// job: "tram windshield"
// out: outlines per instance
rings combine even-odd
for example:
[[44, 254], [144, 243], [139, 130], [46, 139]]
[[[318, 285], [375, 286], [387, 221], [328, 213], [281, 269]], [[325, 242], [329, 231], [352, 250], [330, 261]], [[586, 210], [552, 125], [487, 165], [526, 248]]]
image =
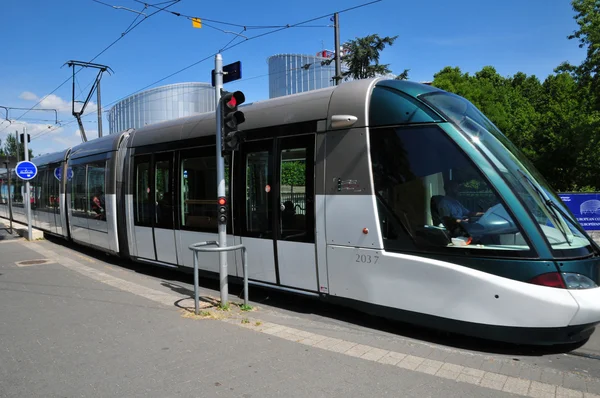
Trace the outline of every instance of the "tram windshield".
[[503, 200], [485, 174], [439, 124], [443, 119], [414, 98], [388, 86], [376, 87], [372, 93], [369, 122], [369, 134], [371, 161], [376, 199], [385, 249], [390, 250], [456, 254], [472, 253], [479, 256], [490, 256], [535, 257], [535, 251]]
[[437, 92], [424, 95], [419, 98], [431, 106], [450, 120], [469, 136], [474, 145], [488, 157], [528, 209], [557, 257], [565, 257], [584, 256], [590, 254], [593, 250], [589, 239], [577, 222], [575, 218], [543, 177], [530, 162], [487, 117], [466, 99], [453, 94], [442, 92]]

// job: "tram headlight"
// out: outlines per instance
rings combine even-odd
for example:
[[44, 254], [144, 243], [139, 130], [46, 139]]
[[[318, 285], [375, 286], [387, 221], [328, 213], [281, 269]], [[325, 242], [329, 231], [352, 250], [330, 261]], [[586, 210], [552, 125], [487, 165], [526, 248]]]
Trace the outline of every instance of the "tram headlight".
[[566, 289], [587, 289], [594, 288], [598, 287], [595, 282], [586, 276], [576, 273], [563, 272], [562, 275], [566, 285]]

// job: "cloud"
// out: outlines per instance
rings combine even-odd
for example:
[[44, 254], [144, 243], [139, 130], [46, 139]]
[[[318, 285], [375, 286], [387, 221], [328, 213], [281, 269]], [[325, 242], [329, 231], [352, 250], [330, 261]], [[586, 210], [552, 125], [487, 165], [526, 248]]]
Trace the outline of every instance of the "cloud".
[[21, 93], [19, 97], [20, 98], [24, 100], [33, 101], [37, 101], [38, 99], [38, 97], [33, 93], [28, 91], [24, 91], [26, 92]]
[[[4, 143], [8, 133], [14, 134], [17, 129], [21, 133], [24, 127], [31, 136], [31, 141], [29, 145], [35, 156], [62, 151], [68, 148], [73, 147], [82, 143], [81, 134], [72, 114], [72, 103], [55, 94], [51, 94], [44, 97], [30, 91], [25, 91], [18, 95], [20, 99], [31, 102], [31, 106], [39, 102], [36, 107], [42, 109], [53, 109], [57, 111], [59, 120], [64, 126], [54, 124], [54, 115], [47, 111], [29, 111], [25, 118], [53, 119], [45, 124], [30, 122], [21, 120], [10, 122], [0, 120], [0, 140]], [[92, 140], [98, 136], [97, 124], [95, 120], [97, 109], [96, 103], [89, 101], [83, 116], [90, 114], [94, 121], [84, 121], [85, 130], [88, 140]], [[83, 104], [76, 101], [75, 110], [80, 111]]]
[[[44, 99], [29, 91], [26, 91], [20, 94], [19, 98], [29, 101], [41, 101], [37, 107], [37, 108], [50, 109], [54, 109], [59, 112], [67, 112], [70, 114], [72, 111], [72, 101], [67, 101], [54, 94], [47, 95]], [[90, 101], [86, 107], [85, 114], [95, 112], [97, 111], [97, 104], [92, 101]], [[80, 102], [76, 102], [75, 109], [78, 113], [84, 104]]]
[[0, 138], [3, 146], [6, 141], [6, 139], [9, 134], [14, 136], [17, 131], [20, 135], [24, 130], [29, 134], [32, 139], [29, 145], [34, 152], [34, 154], [39, 153], [38, 148], [43, 148], [44, 144], [40, 142], [44, 139], [40, 137], [40, 141], [36, 141], [37, 136], [45, 137], [51, 132], [54, 134], [60, 134], [62, 129], [63, 128], [59, 128], [54, 131], [55, 126], [51, 124], [38, 124], [23, 122], [14, 122], [10, 123], [7, 121], [0, 121]]
[[80, 137], [78, 129], [75, 134], [67, 135], [63, 135], [51, 138], [53, 143], [58, 144], [58, 150], [60, 150], [75, 146], [82, 143], [81, 135]]
[[[14, 122], [11, 124], [5, 121], [0, 121], [0, 138], [3, 146], [8, 134], [14, 135], [17, 130], [21, 134], [24, 128], [30, 136], [31, 140], [29, 147], [33, 152], [34, 156], [38, 156], [50, 153], [61, 151], [70, 147], [76, 146], [82, 142], [79, 130], [68, 130], [64, 127], [58, 126], [51, 124], [38, 124], [23, 122]], [[90, 130], [89, 134], [97, 136], [97, 130]]]

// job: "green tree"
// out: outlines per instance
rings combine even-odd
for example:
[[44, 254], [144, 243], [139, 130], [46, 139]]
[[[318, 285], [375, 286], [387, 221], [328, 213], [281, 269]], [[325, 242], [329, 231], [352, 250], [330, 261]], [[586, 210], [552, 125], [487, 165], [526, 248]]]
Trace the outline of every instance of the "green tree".
[[573, 66], [568, 63], [564, 63], [557, 68], [557, 72], [570, 72], [578, 81], [581, 86], [587, 86], [591, 89], [595, 102], [596, 109], [600, 109], [600, 67], [600, 3], [596, 0], [572, 0], [572, 6], [576, 14], [574, 17], [579, 27], [574, 33], [568, 36], [568, 39], [575, 39], [579, 41], [579, 48], [586, 48], [586, 59], [578, 66]]
[[591, 191], [600, 189], [600, 104], [600, 17], [600, 0], [571, 0], [579, 29], [567, 38], [579, 40], [579, 46], [587, 49], [587, 57], [579, 67], [564, 63], [555, 69], [555, 74], [548, 76], [542, 84], [535, 76], [528, 76], [520, 71], [511, 77], [501, 77], [492, 66], [486, 66], [472, 76], [456, 67], [447, 67], [434, 75], [433, 85], [466, 98], [482, 111], [516, 146], [520, 148], [548, 180], [554, 188], [560, 191]]
[[[19, 160], [24, 160], [24, 145], [20, 143], [17, 143], [17, 140], [15, 136], [9, 133], [6, 138], [4, 145], [3, 153], [8, 156], [17, 157], [17, 150], [19, 154]], [[31, 149], [29, 149], [29, 158], [32, 159], [33, 157], [33, 153]]]
[[[360, 38], [358, 37], [345, 43], [344, 47], [348, 50], [348, 54], [341, 56], [341, 61], [345, 63], [348, 67], [347, 71], [342, 74], [344, 78], [362, 79], [384, 75], [391, 73], [389, 68], [389, 64], [379, 64], [380, 53], [387, 45], [392, 46], [398, 36], [390, 37], [380, 37], [377, 33]], [[407, 76], [408, 70], [403, 72]]]
[[405, 69], [404, 71], [395, 77], [395, 80], [408, 80], [408, 74], [410, 70], [409, 69]]
[[294, 186], [305, 186], [305, 173], [306, 167], [304, 162], [296, 161], [288, 161], [282, 162], [281, 169], [281, 184], [285, 186], [290, 186], [292, 191]]

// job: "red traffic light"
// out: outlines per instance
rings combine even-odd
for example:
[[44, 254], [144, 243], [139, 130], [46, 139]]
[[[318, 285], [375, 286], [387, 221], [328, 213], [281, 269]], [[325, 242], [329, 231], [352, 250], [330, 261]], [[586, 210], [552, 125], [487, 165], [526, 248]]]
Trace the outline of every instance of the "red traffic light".
[[224, 93], [222, 99], [226, 107], [231, 110], [235, 109], [238, 105], [242, 104], [245, 100], [245, 95], [240, 91], [236, 91], [232, 93], [228, 92]]
[[217, 199], [219, 200], [217, 201], [219, 206], [225, 206], [227, 203], [227, 201], [225, 197], [221, 197]]

